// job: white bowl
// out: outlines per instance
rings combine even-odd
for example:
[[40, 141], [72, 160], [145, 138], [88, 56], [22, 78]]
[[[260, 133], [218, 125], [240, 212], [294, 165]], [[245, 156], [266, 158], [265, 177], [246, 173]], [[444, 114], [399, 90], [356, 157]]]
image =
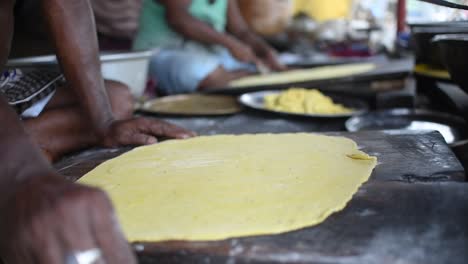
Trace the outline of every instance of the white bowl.
[[[140, 51], [136, 52], [123, 52], [103, 53], [100, 55], [101, 65], [101, 69], [104, 79], [119, 81], [125, 84], [129, 87], [132, 94], [136, 97], [143, 95], [146, 87], [148, 72], [149, 60], [156, 51]], [[57, 60], [55, 55], [48, 55], [46, 56], [41, 56], [31, 57], [12, 59], [7, 62], [7, 67], [29, 67], [49, 65], [57, 65]]]

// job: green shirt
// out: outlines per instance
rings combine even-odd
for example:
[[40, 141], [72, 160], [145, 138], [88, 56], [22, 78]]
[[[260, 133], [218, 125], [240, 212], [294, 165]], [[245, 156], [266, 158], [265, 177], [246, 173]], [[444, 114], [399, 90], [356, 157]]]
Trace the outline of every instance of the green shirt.
[[[145, 49], [149, 49], [176, 46], [181, 44], [184, 40], [183, 36], [171, 29], [166, 20], [165, 13], [166, 12], [165, 7], [156, 0], [143, 0], [142, 13], [140, 19], [140, 28], [134, 43], [134, 49], [138, 50]], [[226, 27], [227, 17], [228, 0], [217, 0], [212, 4], [210, 4], [210, 0], [192, 0], [189, 9], [189, 13], [196, 18], [206, 23], [219, 32], [224, 32]]]

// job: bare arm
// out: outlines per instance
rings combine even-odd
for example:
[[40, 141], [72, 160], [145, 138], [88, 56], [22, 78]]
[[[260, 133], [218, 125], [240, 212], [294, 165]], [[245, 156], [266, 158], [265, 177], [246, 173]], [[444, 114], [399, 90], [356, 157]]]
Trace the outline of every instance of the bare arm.
[[[0, 258], [7, 263], [33, 263], [42, 263], [59, 264], [64, 262], [67, 255], [85, 248], [99, 248], [102, 252], [102, 258], [108, 263], [131, 264], [136, 262], [132, 253], [116, 222], [113, 210], [109, 200], [102, 191], [69, 182], [55, 172], [41, 153], [38, 146], [30, 139], [20, 122], [18, 117], [0, 94], [0, 145], [2, 149], [0, 154]], [[107, 226], [107, 230], [98, 234], [92, 233], [97, 228], [101, 230]]]
[[89, 118], [98, 135], [103, 136], [109, 125], [114, 119], [106, 91], [101, 73], [95, 25], [91, 7], [88, 1], [72, 1], [50, 0], [42, 0], [42, 10], [45, 15], [48, 28], [57, 53], [58, 58], [65, 76], [71, 87], [73, 87], [77, 95], [82, 106]]
[[[70, 182], [57, 174], [41, 154], [39, 148], [27, 134], [16, 114], [0, 93], [0, 145], [3, 149], [0, 153], [0, 262], [11, 263], [39, 263], [58, 264], [63, 263], [75, 252], [90, 249], [99, 249], [103, 255], [99, 259], [106, 263], [129, 264], [136, 263], [135, 258], [119, 227], [109, 199], [102, 191]], [[104, 127], [106, 122], [113, 119], [108, 100], [100, 73], [95, 32], [87, 1], [43, 0], [42, 4], [57, 47], [59, 58], [68, 80], [74, 87], [84, 108], [98, 131]], [[110, 142], [116, 144], [146, 142], [154, 135], [190, 136], [189, 132], [167, 124], [145, 119], [116, 121], [108, 126], [113, 128], [103, 133], [112, 133]], [[2, 0], [0, 4], [0, 21], [6, 30], [0, 36], [0, 70], [7, 57], [11, 39], [13, 8], [14, 0]]]
[[265, 63], [275, 70], [283, 70], [286, 68], [278, 62], [276, 52], [265, 41], [252, 31], [250, 29], [243, 17], [240, 11], [237, 0], [229, 0], [228, 10], [227, 31], [242, 41], [250, 46], [256, 54], [258, 56], [263, 59]]
[[266, 45], [266, 43], [253, 32], [252, 32], [244, 19], [241, 14], [239, 9], [237, 0], [230, 0], [228, 6], [227, 31], [238, 38], [245, 42], [254, 47], [262, 45]]
[[233, 36], [217, 31], [204, 22], [192, 16], [189, 12], [189, 8], [192, 0], [155, 0], [165, 6], [166, 10], [166, 19], [168, 23], [175, 31], [192, 40], [207, 44], [217, 44], [227, 46], [233, 41], [234, 41]]
[[166, 7], [166, 19], [170, 27], [177, 32], [187, 38], [192, 40], [206, 44], [217, 44], [225, 47], [238, 59], [245, 62], [255, 62], [257, 59], [252, 50], [233, 35], [217, 31], [206, 23], [192, 16], [189, 12], [189, 8], [192, 0], [154, 0]]
[[0, 93], [0, 119], [2, 124], [0, 127], [0, 145], [3, 149], [0, 152], [0, 186], [1, 200], [0, 205], [4, 203], [11, 193], [15, 190], [16, 186], [26, 179], [35, 175], [42, 175], [53, 170], [42, 155], [38, 147], [27, 135], [17, 115], [11, 108]]
[[[0, 152], [0, 186], [1, 200], [0, 205], [7, 198], [9, 193], [13, 191], [16, 185], [29, 175], [31, 171], [45, 171], [50, 170], [48, 163], [43, 159], [39, 149], [26, 134], [17, 114], [13, 111], [0, 92], [0, 145], [2, 149]], [[13, 29], [13, 13], [14, 1], [2, 1], [0, 4], [0, 24], [4, 26], [4, 30], [0, 37], [0, 74], [4, 66], [8, 57]]]
[[8, 57], [11, 43], [13, 34], [13, 10], [15, 1], [11, 0], [0, 1], [0, 25], [2, 25], [2, 34], [0, 34], [0, 72], [2, 71]]
[[160, 121], [145, 118], [122, 120], [115, 120], [112, 111], [101, 73], [95, 25], [90, 3], [86, 0], [73, 1], [69, 0], [42, 0], [42, 7], [52, 39], [54, 43], [59, 61], [68, 83], [75, 91], [82, 108], [88, 116], [96, 134], [103, 145], [111, 147], [125, 145], [138, 145], [151, 144], [157, 141], [156, 136], [164, 136], [172, 138], [186, 138], [194, 135], [193, 133], [170, 124]]

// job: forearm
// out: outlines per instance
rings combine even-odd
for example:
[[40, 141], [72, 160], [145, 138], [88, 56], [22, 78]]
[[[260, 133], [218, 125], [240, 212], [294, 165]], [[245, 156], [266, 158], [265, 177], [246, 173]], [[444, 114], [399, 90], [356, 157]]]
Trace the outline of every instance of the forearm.
[[0, 25], [2, 25], [2, 34], [0, 34], [0, 73], [1, 73], [6, 62], [8, 57], [12, 38], [13, 32], [13, 13], [14, 1], [10, 0], [11, 1], [4, 1], [0, 2]]
[[255, 51], [262, 50], [269, 47], [269, 45], [260, 37], [256, 34], [249, 30], [245, 30], [247, 31], [243, 31], [236, 34], [237, 35], [235, 36], [248, 45]]
[[252, 32], [244, 19], [240, 11], [237, 1], [233, 0], [228, 2], [228, 10], [227, 31], [238, 39], [244, 43], [248, 45], [256, 52], [261, 51], [268, 47], [268, 46], [264, 40], [256, 35], [254, 32]]
[[2, 149], [0, 152], [0, 206], [10, 193], [14, 191], [17, 185], [26, 179], [38, 175], [43, 175], [53, 170], [47, 161], [43, 156], [39, 148], [27, 134], [24, 129], [18, 116], [8, 104], [1, 94], [0, 96], [0, 119], [2, 124], [0, 127], [0, 145]]
[[217, 31], [204, 22], [194, 17], [187, 13], [183, 14], [174, 14], [175, 17], [168, 17], [168, 22], [172, 29], [187, 38], [192, 40], [206, 44], [216, 44], [228, 47], [232, 43], [230, 42], [235, 41], [233, 36], [229, 34]]
[[82, 108], [88, 116], [97, 134], [101, 135], [107, 128], [108, 124], [112, 122], [114, 118], [106, 91], [101, 73], [98, 49], [98, 45], [94, 21], [90, 4], [87, 0], [79, 1], [42, 0], [42, 7], [48, 26], [52, 40], [55, 45], [56, 52], [63, 71], [69, 85], [74, 89]]

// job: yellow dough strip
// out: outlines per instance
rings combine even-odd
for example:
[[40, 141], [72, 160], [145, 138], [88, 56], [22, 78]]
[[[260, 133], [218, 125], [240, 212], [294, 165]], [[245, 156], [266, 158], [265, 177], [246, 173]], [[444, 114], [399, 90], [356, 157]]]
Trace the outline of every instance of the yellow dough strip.
[[354, 64], [318, 67], [310, 69], [301, 69], [282, 72], [278, 72], [267, 74], [248, 76], [230, 82], [229, 87], [233, 88], [242, 87], [272, 85], [296, 83], [318, 80], [336, 78], [340, 78], [360, 74], [371, 71], [377, 67], [371, 63], [357, 63]]

